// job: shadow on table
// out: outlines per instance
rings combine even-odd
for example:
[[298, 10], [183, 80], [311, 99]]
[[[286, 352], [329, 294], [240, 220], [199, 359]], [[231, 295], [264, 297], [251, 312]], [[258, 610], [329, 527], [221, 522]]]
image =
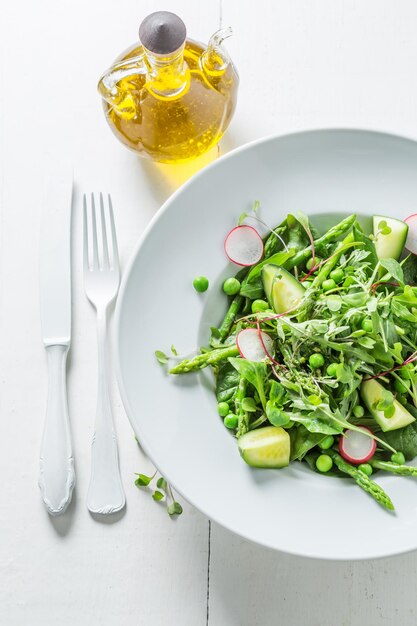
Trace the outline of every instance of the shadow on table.
[[77, 506], [76, 499], [76, 494], [74, 493], [71, 501], [66, 511], [61, 515], [55, 517], [50, 515], [48, 515], [49, 520], [55, 531], [59, 536], [64, 537], [68, 534], [70, 530], [74, 520]]
[[[405, 626], [415, 626], [417, 609], [416, 586], [417, 552], [378, 560], [350, 562], [332, 562], [296, 557], [276, 552], [246, 541], [213, 523], [212, 528], [210, 582], [210, 624], [226, 624], [230, 626], [274, 626], [281, 624], [288, 626], [362, 626], [366, 624], [374, 625], [384, 623]], [[344, 535], [349, 529], [340, 529], [340, 541]], [[306, 531], [308, 534], [308, 520], [306, 520]]]
[[188, 162], [176, 164], [169, 164], [157, 163], [150, 160], [138, 157], [138, 165], [144, 171], [149, 183], [149, 189], [159, 206], [163, 204], [174, 191], [206, 166], [218, 159], [218, 157], [228, 152], [240, 144], [233, 133], [229, 133], [221, 140], [220, 145], [215, 146], [206, 153], [199, 157]]

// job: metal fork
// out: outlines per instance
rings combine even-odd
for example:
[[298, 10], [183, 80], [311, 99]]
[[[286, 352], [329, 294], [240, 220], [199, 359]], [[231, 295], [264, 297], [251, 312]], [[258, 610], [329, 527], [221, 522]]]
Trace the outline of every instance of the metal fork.
[[126, 503], [119, 469], [117, 439], [114, 427], [109, 394], [107, 342], [107, 318], [109, 307], [117, 296], [120, 280], [119, 258], [111, 197], [108, 195], [106, 206], [101, 192], [99, 198], [100, 210], [96, 209], [95, 196], [91, 193], [91, 200], [89, 204], [85, 194], [83, 201], [84, 225], [84, 286], [87, 297], [97, 311], [98, 372], [97, 411], [92, 446], [91, 474], [87, 500], [87, 505], [90, 512], [98, 514], [110, 514], [121, 510]]

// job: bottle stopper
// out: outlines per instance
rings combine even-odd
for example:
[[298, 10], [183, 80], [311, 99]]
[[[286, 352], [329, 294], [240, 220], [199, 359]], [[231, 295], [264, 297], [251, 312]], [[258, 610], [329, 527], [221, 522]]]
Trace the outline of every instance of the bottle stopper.
[[151, 52], [161, 55], [167, 55], [179, 49], [184, 43], [186, 39], [186, 27], [183, 21], [176, 14], [166, 11], [158, 11], [147, 16], [142, 22], [139, 29], [139, 38], [142, 45]]

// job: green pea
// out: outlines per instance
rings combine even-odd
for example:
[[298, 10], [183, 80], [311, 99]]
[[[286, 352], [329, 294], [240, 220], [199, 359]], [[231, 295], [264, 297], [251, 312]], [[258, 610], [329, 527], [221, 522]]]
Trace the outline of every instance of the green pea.
[[326, 450], [332, 447], [334, 443], [334, 437], [330, 435], [328, 435], [319, 443], [319, 447], [324, 450]]
[[405, 457], [403, 453], [402, 452], [398, 452], [391, 455], [391, 462], [401, 465], [405, 464]]
[[331, 457], [325, 454], [321, 454], [317, 459], [316, 462], [316, 466], [319, 472], [325, 473], [329, 471], [332, 467], [333, 466], [333, 462]]
[[326, 279], [328, 280], [324, 280], [322, 284], [322, 288], [324, 291], [328, 291], [334, 289], [336, 286], [336, 284], [334, 280], [332, 279]]
[[266, 301], [261, 299], [257, 299], [252, 302], [251, 309], [253, 313], [262, 312], [267, 311], [265, 310], [269, 309], [269, 305]]
[[330, 278], [332, 279], [337, 283], [341, 282], [344, 278], [344, 273], [342, 269], [340, 268], [338, 268], [330, 272]]
[[229, 404], [226, 402], [219, 402], [217, 407], [219, 415], [222, 417], [224, 417], [228, 415], [230, 411]]
[[372, 466], [368, 463], [363, 463], [358, 466], [358, 469], [364, 473], [368, 476], [371, 476], [373, 472], [373, 470]]
[[331, 377], [335, 377], [336, 376], [338, 363], [332, 363], [327, 367], [326, 371], [327, 375]]
[[315, 354], [310, 355], [309, 360], [310, 367], [313, 369], [317, 369], [322, 367], [324, 364], [324, 358], [322, 354], [318, 353], [313, 353]]
[[228, 295], [236, 295], [240, 290], [241, 285], [238, 279], [232, 277], [225, 280], [223, 286], [223, 291]]
[[368, 318], [364, 318], [361, 323], [361, 327], [365, 332], [370, 333], [373, 331], [373, 325], [372, 320]]
[[363, 407], [360, 405], [356, 405], [353, 409], [353, 413], [356, 418], [360, 418], [363, 417], [365, 412]]
[[344, 281], [343, 283], [343, 287], [347, 288], [351, 286], [355, 282], [353, 277], [352, 276], [348, 276]]
[[231, 413], [224, 417], [224, 425], [229, 429], [233, 430], [237, 428], [238, 422], [238, 418], [235, 414]]
[[398, 370], [398, 375], [399, 373], [400, 377], [406, 380], [411, 380], [412, 376], [414, 372], [414, 366], [411, 364], [407, 364]]
[[195, 290], [200, 293], [204, 292], [208, 289], [209, 285], [209, 283], [208, 279], [204, 276], [199, 276], [194, 279], [193, 284]]
[[405, 380], [401, 381], [402, 380], [395, 379], [394, 384], [395, 389], [401, 394], [405, 394], [409, 391], [410, 384], [409, 380]]
[[313, 283], [313, 281], [311, 280], [304, 280], [302, 283], [305, 288], [306, 289], [310, 287]]
[[[307, 261], [306, 265], [306, 269], [310, 272], [313, 267], [313, 259], [312, 257]], [[315, 267], [320, 263], [322, 259], [321, 258], [316, 256], [314, 259], [314, 267]]]
[[407, 402], [407, 397], [403, 395], [397, 395], [397, 400], [400, 404], [405, 405]]

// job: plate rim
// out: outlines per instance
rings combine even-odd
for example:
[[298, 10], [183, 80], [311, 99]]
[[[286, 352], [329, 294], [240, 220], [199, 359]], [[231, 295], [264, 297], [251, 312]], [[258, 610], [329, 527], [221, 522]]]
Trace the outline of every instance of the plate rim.
[[[388, 139], [393, 139], [414, 144], [417, 149], [417, 136], [405, 135], [377, 129], [345, 126], [341, 126], [298, 129], [293, 131], [267, 135], [243, 144], [231, 150], [200, 169], [174, 191], [163, 203], [151, 219], [140, 236], [125, 266], [116, 302], [114, 318], [114, 336], [115, 340], [113, 348], [114, 365], [119, 392], [127, 417], [135, 434], [138, 426], [134, 422], [134, 412], [129, 401], [122, 374], [120, 346], [121, 326], [121, 312], [126, 291], [136, 259], [149, 234], [171, 205], [182, 192], [210, 170], [221, 166], [223, 162], [242, 152], [249, 150], [259, 145], [297, 136], [325, 133], [333, 134], [339, 133], [379, 135]], [[350, 558], [343, 557], [336, 555], [325, 556], [312, 552], [308, 554], [292, 549], [284, 550], [266, 541], [256, 540], [242, 532], [236, 530], [207, 511], [200, 505], [195, 504], [192, 499], [188, 498], [163, 469], [160, 464], [156, 464], [148, 450], [146, 438], [140, 437], [140, 446], [160, 473], [165, 476], [173, 487], [185, 501], [193, 506], [210, 520], [238, 536], [252, 543], [275, 551], [279, 553], [288, 554], [296, 557], [337, 562], [373, 560], [393, 557], [412, 552], [417, 550], [417, 546], [398, 550], [391, 550], [383, 554], [354, 555]]]

